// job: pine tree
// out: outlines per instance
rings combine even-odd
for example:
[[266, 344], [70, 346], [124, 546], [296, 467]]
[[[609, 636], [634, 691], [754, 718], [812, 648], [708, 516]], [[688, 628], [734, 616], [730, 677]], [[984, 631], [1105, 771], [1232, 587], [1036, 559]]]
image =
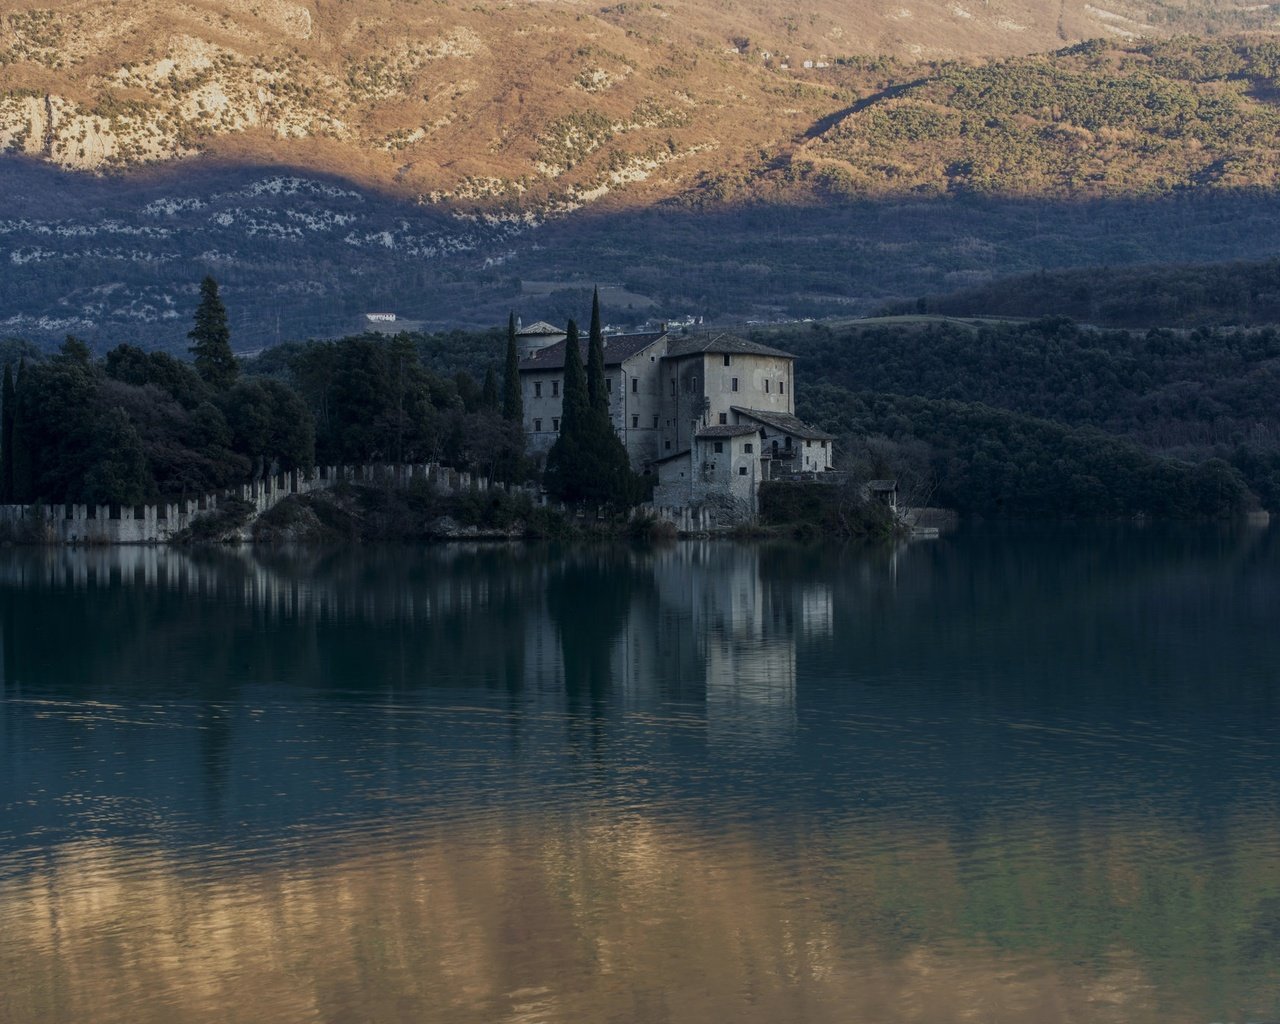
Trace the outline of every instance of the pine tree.
[[519, 363], [516, 336], [515, 315], [512, 311], [509, 318], [505, 370], [503, 404], [503, 418], [509, 422], [521, 424], [523, 420], [523, 406], [521, 386], [519, 376]]
[[205, 381], [219, 391], [228, 391], [235, 381], [238, 369], [230, 344], [230, 335], [226, 309], [219, 296], [217, 282], [210, 276], [206, 276], [200, 285], [201, 299], [194, 318], [194, 325], [188, 336], [192, 341], [190, 349], [194, 357], [196, 369]]
[[593, 410], [608, 416], [608, 398], [606, 380], [598, 287], [594, 293], [588, 352], [587, 381], [590, 405]]
[[14, 500], [14, 478], [13, 455], [15, 406], [16, 396], [11, 365], [7, 364], [4, 371], [0, 413], [0, 504], [11, 504]]

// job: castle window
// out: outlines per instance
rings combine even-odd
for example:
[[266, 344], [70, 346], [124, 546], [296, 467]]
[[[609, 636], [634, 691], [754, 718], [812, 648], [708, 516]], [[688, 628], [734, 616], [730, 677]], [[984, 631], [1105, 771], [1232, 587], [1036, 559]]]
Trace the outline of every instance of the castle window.
[[552, 397], [557, 397], [560, 393], [560, 382], [557, 380], [552, 380]]
[[554, 432], [559, 432], [560, 428], [560, 418], [555, 416], [552, 420], [552, 427]]
[[779, 384], [778, 392], [781, 396], [781, 394], [785, 394], [785, 381], [781, 380], [780, 379]]
[[743, 447], [744, 453], [751, 454], [754, 452], [754, 445], [750, 442], [746, 442]]
[[730, 354], [724, 354], [723, 359], [723, 365], [727, 367], [732, 365], [731, 356]]
[[671, 448], [671, 442], [672, 441], [668, 440], [665, 443], [665, 450], [670, 450]]
[[677, 394], [677, 384], [676, 380], [673, 376], [671, 379], [671, 394], [674, 398]]
[[542, 382], [539, 381], [534, 383], [534, 397], [538, 398], [542, 397]]
[[727, 413], [719, 413], [719, 425], [727, 425]]
[[607, 393], [612, 394], [613, 392], [613, 379], [614, 378], [610, 377], [606, 379], [606, 387]]
[[542, 420], [539, 418], [535, 418], [533, 422], [534, 424], [534, 432], [542, 432]]
[[723, 442], [715, 441], [713, 448], [715, 453], [719, 454], [723, 453]]
[[638, 392], [638, 378], [633, 377], [631, 381], [631, 390], [634, 395]]
[[743, 476], [747, 475], [747, 467], [742, 465], [739, 469], [739, 475], [743, 475]]
[[736, 376], [731, 379], [731, 391], [735, 392], [739, 392], [739, 380]]
[[767, 379], [765, 379], [764, 384], [764, 389], [765, 393], [770, 393], [771, 382]]
[[633, 429], [638, 428], [639, 416], [637, 415], [633, 415], [631, 425]]
[[653, 429], [659, 429], [659, 418], [656, 414], [653, 418]]

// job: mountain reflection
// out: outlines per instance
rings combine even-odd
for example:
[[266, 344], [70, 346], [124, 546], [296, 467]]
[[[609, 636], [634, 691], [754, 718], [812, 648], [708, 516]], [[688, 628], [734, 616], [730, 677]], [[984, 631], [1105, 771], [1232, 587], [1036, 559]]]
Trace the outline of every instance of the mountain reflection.
[[939, 543], [866, 551], [692, 541], [658, 548], [481, 546], [319, 552], [134, 549], [6, 551], [0, 563], [0, 1021], [443, 1021], [960, 1020], [1196, 1022], [1280, 1017], [1280, 630], [1280, 536], [1274, 531], [1087, 528], [972, 530]]
[[[212, 870], [158, 847], [76, 843], [48, 864], [3, 885], [6, 927], [0, 937], [8, 1021], [169, 1021], [242, 1021], [416, 1020], [412, 1007], [429, 1008], [428, 1019], [458, 1021], [945, 1021], [969, 1019], [1057, 1022], [1185, 1022], [1209, 1019], [1225, 988], [1245, 999], [1239, 1008], [1259, 1010], [1280, 981], [1258, 885], [1275, 883], [1256, 840], [1276, 833], [1277, 821], [1242, 823], [1206, 890], [1175, 857], [1196, 845], [1194, 837], [1155, 821], [1083, 822], [1078, 856], [1060, 864], [1043, 846], [1053, 827], [1033, 822], [1021, 880], [1006, 877], [997, 862], [979, 872], [946, 836], [924, 828], [904, 837], [877, 824], [817, 838], [792, 858], [737, 831], [708, 840], [695, 829], [626, 814], [557, 823], [479, 820], [424, 834], [409, 828], [389, 842], [354, 842], [336, 856], [262, 865], [212, 851]], [[1167, 854], [1136, 874], [1130, 869], [1136, 845]], [[1239, 911], [1257, 916], [1244, 934], [1232, 934]]]

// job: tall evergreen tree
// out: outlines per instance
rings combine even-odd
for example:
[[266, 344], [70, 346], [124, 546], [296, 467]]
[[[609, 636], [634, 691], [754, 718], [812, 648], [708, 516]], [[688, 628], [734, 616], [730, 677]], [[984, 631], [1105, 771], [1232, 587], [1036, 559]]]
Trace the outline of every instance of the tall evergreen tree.
[[30, 423], [30, 412], [27, 408], [27, 370], [25, 360], [20, 360], [15, 384], [12, 455], [13, 469], [13, 501], [20, 504], [30, 502], [34, 496], [35, 457], [32, 447]]
[[545, 481], [548, 491], [561, 500], [571, 503], [628, 508], [636, 502], [638, 488], [625, 448], [613, 429], [607, 410], [602, 411], [591, 404], [584, 367], [582, 361], [576, 324], [571, 320], [565, 344], [565, 369], [560, 434], [548, 455]]
[[4, 371], [0, 413], [0, 503], [9, 504], [14, 502], [14, 478], [13, 455], [15, 405], [16, 395], [11, 365], [7, 364]]
[[498, 475], [509, 483], [524, 479], [524, 443], [522, 390], [519, 375], [519, 361], [517, 345], [515, 315], [513, 310], [509, 317], [503, 386], [502, 413], [506, 428], [505, 435], [504, 453], [498, 464]]
[[500, 404], [496, 375], [491, 365], [486, 371], [482, 388], [481, 407], [485, 412], [497, 412]]
[[502, 418], [510, 423], [522, 423], [524, 419], [524, 398], [520, 391], [520, 354], [516, 348], [516, 315], [514, 310], [507, 322], [507, 363], [505, 371], [506, 376], [502, 379]]
[[549, 492], [561, 500], [575, 503], [582, 500], [582, 428], [585, 424], [589, 407], [585, 373], [582, 363], [576, 321], [569, 320], [565, 343], [564, 376], [559, 434], [547, 456], [545, 482]]
[[570, 320], [567, 325], [565, 346], [563, 398], [561, 421], [561, 433], [580, 435], [587, 423], [587, 415], [590, 408], [587, 379], [581, 356], [580, 337], [576, 321]]
[[219, 391], [229, 390], [237, 378], [238, 369], [230, 344], [230, 335], [226, 309], [219, 296], [217, 283], [212, 276], [206, 276], [200, 285], [201, 298], [194, 317], [194, 325], [188, 336], [192, 342], [190, 347], [197, 370], [204, 380]]
[[598, 287], [593, 294], [593, 304], [589, 340], [587, 370], [587, 382], [590, 405], [593, 410], [608, 416], [608, 399], [605, 370], [603, 342]]

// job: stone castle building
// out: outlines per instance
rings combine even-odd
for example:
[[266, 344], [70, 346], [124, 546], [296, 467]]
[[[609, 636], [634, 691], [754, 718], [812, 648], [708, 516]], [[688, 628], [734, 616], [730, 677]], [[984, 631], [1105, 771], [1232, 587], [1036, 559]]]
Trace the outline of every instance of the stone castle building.
[[[833, 470], [833, 436], [803, 423], [794, 415], [794, 355], [726, 333], [691, 334], [657, 333], [606, 336], [604, 347], [606, 382], [613, 424], [637, 472], [656, 475], [655, 505], [692, 508], [710, 504], [754, 512], [760, 482]], [[518, 333], [526, 435], [530, 454], [544, 457], [557, 439], [562, 408], [566, 335], [547, 324]], [[588, 342], [585, 336], [579, 340], [585, 363]]]

